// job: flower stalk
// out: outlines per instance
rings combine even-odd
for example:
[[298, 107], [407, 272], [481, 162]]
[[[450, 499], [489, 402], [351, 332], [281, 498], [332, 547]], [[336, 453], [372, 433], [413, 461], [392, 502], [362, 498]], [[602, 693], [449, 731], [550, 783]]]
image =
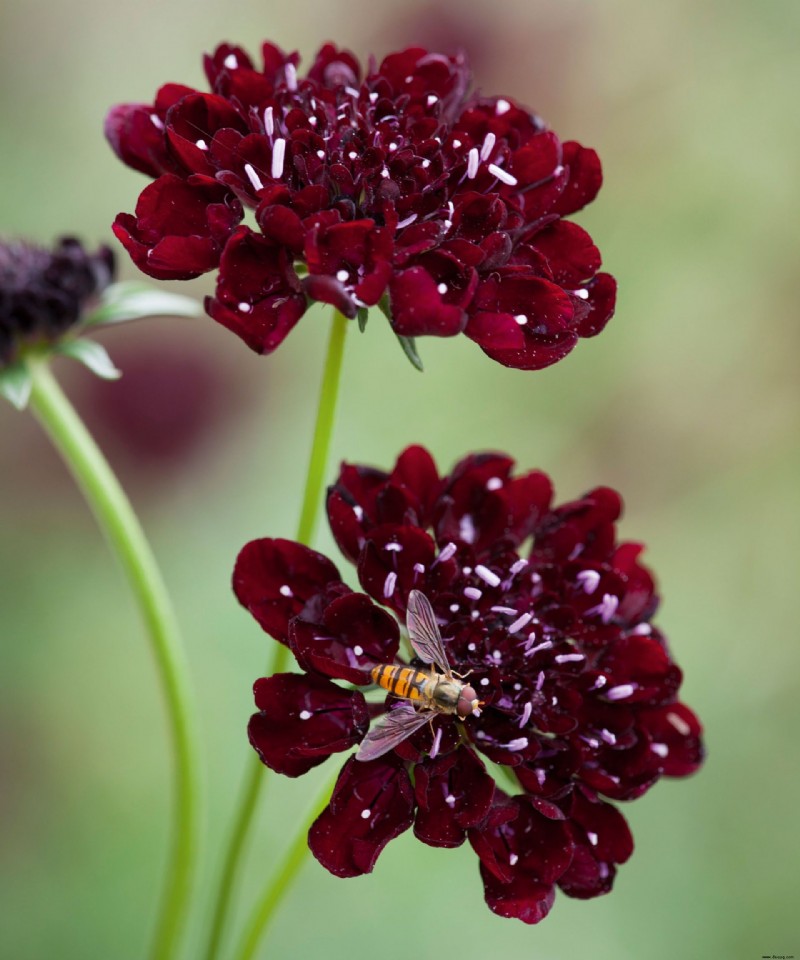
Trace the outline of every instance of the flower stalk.
[[176, 955], [188, 910], [198, 856], [201, 817], [202, 779], [200, 775], [199, 728], [185, 655], [170, 597], [137, 517], [118, 480], [80, 418], [57, 383], [44, 360], [28, 359], [32, 383], [29, 407], [61, 455], [83, 493], [114, 553], [119, 559], [143, 617], [162, 688], [172, 743], [174, 770], [172, 826], [165, 879], [150, 954], [151, 960], [168, 960]]
[[[297, 534], [298, 542], [309, 544], [314, 533], [324, 486], [325, 471], [329, 455], [340, 383], [344, 346], [348, 320], [343, 314], [335, 310], [326, 353], [311, 452]], [[265, 769], [258, 757], [252, 756], [249, 760], [241, 797], [229, 839], [216, 895], [205, 960], [213, 960], [217, 957], [226, 926], [231, 901], [237, 884], [247, 840], [252, 828], [260, 794], [265, 780]], [[283, 672], [288, 664], [290, 654], [286, 645], [278, 644], [267, 672], [270, 675]], [[306, 830], [298, 836], [305, 844]]]

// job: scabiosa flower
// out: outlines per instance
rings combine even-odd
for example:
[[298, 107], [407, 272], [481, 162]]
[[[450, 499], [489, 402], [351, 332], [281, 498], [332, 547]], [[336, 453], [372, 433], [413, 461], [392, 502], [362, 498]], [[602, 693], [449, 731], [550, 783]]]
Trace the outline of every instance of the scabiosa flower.
[[[410, 827], [424, 843], [451, 848], [469, 840], [479, 858], [487, 903], [494, 912], [534, 924], [549, 912], [557, 885], [569, 896], [587, 898], [610, 891], [616, 868], [633, 850], [624, 816], [608, 801], [638, 798], [662, 776], [681, 777], [696, 771], [703, 758], [699, 722], [677, 698], [681, 677], [661, 632], [650, 623], [658, 602], [651, 573], [639, 562], [640, 544], [617, 541], [615, 523], [621, 512], [621, 498], [609, 488], [597, 488], [576, 501], [553, 507], [551, 482], [543, 472], [514, 475], [512, 459], [495, 453], [468, 456], [443, 478], [425, 449], [411, 446], [389, 472], [344, 463], [326, 504], [332, 531], [344, 555], [355, 564], [362, 592], [351, 591], [330, 559], [304, 546], [286, 540], [260, 539], [246, 545], [237, 559], [233, 582], [238, 599], [269, 634], [290, 647], [304, 672], [258, 679], [248, 736], [265, 764], [288, 776], [299, 776], [334, 754], [357, 745], [388, 710], [411, 709], [394, 695], [368, 702], [362, 691], [377, 665], [402, 662], [400, 624], [405, 623], [411, 591], [421, 591], [433, 608], [451, 669], [479, 693], [482, 708], [465, 717], [430, 711], [430, 722], [375, 760], [347, 759], [329, 804], [310, 830], [309, 845], [322, 864], [339, 877], [369, 873], [385, 843]], [[487, 760], [505, 767], [515, 790], [501, 789], [485, 765]]]
[[[615, 281], [599, 271], [601, 256], [588, 234], [566, 218], [592, 201], [603, 180], [597, 153], [573, 141], [562, 142], [537, 115], [510, 99], [472, 93], [466, 60], [411, 47], [363, 69], [353, 55], [330, 44], [321, 48], [305, 77], [298, 74], [299, 57], [265, 42], [259, 68], [243, 49], [225, 43], [204, 60], [212, 94], [173, 83], [160, 88], [153, 104], [125, 104], [110, 110], [105, 134], [123, 162], [155, 179], [141, 194], [134, 214], [119, 214], [113, 229], [141, 271], [159, 279], [188, 279], [218, 268], [216, 294], [206, 302], [207, 312], [261, 354], [275, 350], [313, 301], [329, 302], [349, 317], [379, 304], [399, 337], [468, 335], [492, 358], [509, 367], [535, 370], [562, 359], [581, 338], [598, 334], [614, 311]], [[257, 229], [242, 223], [245, 208], [252, 210]]]
[[77, 239], [65, 236], [57, 240], [52, 250], [23, 242], [0, 241], [0, 370], [14, 362], [21, 350], [55, 342], [77, 323], [91, 301], [112, 282], [114, 271], [114, 259], [110, 248], [101, 245], [95, 253], [89, 253]]

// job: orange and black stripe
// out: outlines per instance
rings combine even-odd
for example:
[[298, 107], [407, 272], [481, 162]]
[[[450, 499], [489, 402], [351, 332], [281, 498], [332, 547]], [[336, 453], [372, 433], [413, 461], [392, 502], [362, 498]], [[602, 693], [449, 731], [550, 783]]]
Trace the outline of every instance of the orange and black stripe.
[[396, 696], [413, 701], [421, 701], [427, 699], [422, 692], [430, 680], [430, 676], [424, 672], [408, 666], [384, 664], [373, 668], [371, 675], [374, 682]]

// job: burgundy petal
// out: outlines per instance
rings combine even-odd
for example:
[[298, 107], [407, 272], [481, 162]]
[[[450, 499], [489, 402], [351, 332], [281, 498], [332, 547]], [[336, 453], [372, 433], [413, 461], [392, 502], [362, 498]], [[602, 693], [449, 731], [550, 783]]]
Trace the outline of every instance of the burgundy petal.
[[251, 717], [248, 728], [250, 741], [264, 763], [277, 772], [293, 777], [299, 776], [323, 762], [330, 755], [350, 748], [362, 739], [369, 727], [369, 713], [361, 692], [344, 690], [324, 678], [291, 674], [278, 674], [257, 681], [254, 687], [256, 704], [260, 712]]
[[432, 846], [454, 847], [464, 842], [468, 828], [477, 826], [485, 817], [490, 807], [494, 793], [494, 782], [477, 755], [468, 747], [462, 746], [457, 751], [424, 761], [415, 767], [415, 795], [419, 806], [415, 820], [414, 833], [422, 841]]
[[321, 864], [338, 877], [352, 877], [371, 872], [380, 853], [389, 841], [409, 828], [413, 821], [414, 800], [413, 789], [404, 765], [390, 756], [367, 762], [360, 762], [351, 757], [342, 769], [329, 804], [313, 824], [309, 832], [309, 847]]
[[480, 872], [484, 885], [485, 900], [491, 911], [502, 917], [518, 919], [529, 924], [536, 924], [546, 917], [553, 905], [555, 897], [555, 888], [550, 884], [539, 882], [530, 874], [522, 870], [517, 871], [509, 882], [503, 883], [481, 863]]
[[704, 759], [704, 750], [702, 742], [702, 727], [694, 713], [683, 704], [677, 702], [651, 710], [643, 711], [640, 715], [641, 722], [647, 730], [651, 741], [650, 749], [655, 761], [666, 776], [675, 777], [688, 776], [696, 771]]
[[282, 643], [288, 643], [288, 628], [290, 619], [302, 612], [306, 603], [330, 584], [342, 581], [334, 564], [323, 555], [303, 545], [288, 540], [265, 538], [249, 542], [238, 555], [233, 576], [233, 588], [238, 600], [255, 618], [265, 631]]
[[464, 330], [466, 319], [464, 311], [458, 306], [445, 303], [436, 281], [423, 266], [414, 266], [395, 275], [390, 283], [389, 288], [392, 328], [402, 336], [433, 335], [443, 337], [452, 336]]

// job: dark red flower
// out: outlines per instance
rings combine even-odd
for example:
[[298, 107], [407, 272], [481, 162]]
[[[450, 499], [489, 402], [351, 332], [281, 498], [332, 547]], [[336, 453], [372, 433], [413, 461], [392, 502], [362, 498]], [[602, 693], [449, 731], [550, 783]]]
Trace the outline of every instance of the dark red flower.
[[0, 369], [13, 362], [20, 348], [57, 341], [69, 328], [77, 324], [87, 306], [114, 278], [114, 258], [109, 248], [102, 246], [94, 253], [89, 253], [75, 237], [62, 237], [55, 244], [53, 250], [20, 242], [0, 242]]
[[[293, 777], [364, 739], [368, 715], [375, 723], [389, 710], [411, 711], [407, 701], [391, 696], [367, 703], [360, 692], [335, 683], [368, 686], [374, 666], [402, 661], [400, 634], [412, 590], [420, 591], [432, 604], [451, 669], [477, 690], [483, 709], [465, 718], [427, 710], [431, 721], [375, 759], [347, 761], [332, 800], [308, 835], [313, 853], [335, 875], [353, 876], [370, 871], [384, 844], [411, 825], [421, 841], [436, 846], [458, 846], [468, 837], [480, 860], [487, 902], [495, 913], [537, 923], [551, 908], [555, 885], [574, 897], [592, 897], [610, 890], [616, 865], [628, 859], [633, 844], [623, 816], [601, 797], [625, 801], [641, 795], [662, 776], [685, 776], [697, 769], [703, 759], [699, 721], [677, 698], [681, 677], [660, 631], [650, 623], [658, 602], [652, 575], [639, 561], [641, 545], [617, 541], [615, 524], [622, 509], [617, 493], [599, 487], [578, 500], [554, 508], [550, 478], [538, 471], [515, 476], [511, 458], [495, 453], [468, 456], [443, 478], [425, 449], [413, 446], [401, 454], [392, 472], [345, 463], [327, 498], [330, 527], [344, 555], [356, 565], [362, 592], [352, 592], [326, 557], [291, 541], [263, 539], [245, 545], [236, 563], [233, 586], [239, 600], [271, 635], [290, 647], [304, 673], [280, 675], [256, 683], [257, 712], [250, 722], [250, 739], [266, 764]], [[508, 797], [494, 782], [481, 757], [506, 767], [520, 794]]]
[[[600, 254], [585, 230], [563, 219], [592, 201], [603, 180], [597, 153], [573, 141], [561, 142], [539, 117], [510, 99], [470, 93], [471, 75], [464, 59], [411, 47], [363, 70], [353, 55], [328, 44], [320, 50], [305, 77], [297, 75], [298, 57], [265, 43], [259, 68], [242, 48], [224, 44], [204, 60], [212, 94], [171, 83], [160, 89], [153, 104], [115, 106], [106, 120], [107, 139], [124, 163], [156, 179], [142, 193], [134, 215], [119, 214], [113, 229], [140, 269], [159, 279], [188, 278], [219, 268], [216, 293], [206, 304], [209, 314], [262, 354], [274, 351], [313, 300], [330, 303], [352, 319], [361, 309], [380, 304], [400, 337], [468, 335], [490, 356], [510, 368], [537, 369], [563, 358], [580, 339], [600, 332], [614, 311], [615, 282], [599, 271]], [[253, 210], [257, 230], [241, 224], [245, 207]]]

